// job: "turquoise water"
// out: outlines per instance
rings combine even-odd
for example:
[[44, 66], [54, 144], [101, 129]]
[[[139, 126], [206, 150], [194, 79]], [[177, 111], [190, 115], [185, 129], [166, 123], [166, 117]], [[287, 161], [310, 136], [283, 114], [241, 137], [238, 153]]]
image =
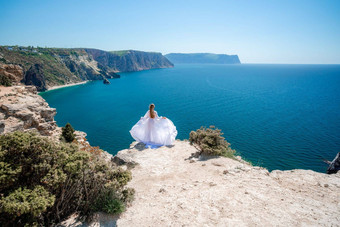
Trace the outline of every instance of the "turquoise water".
[[57, 108], [56, 122], [60, 127], [69, 122], [78, 130], [85, 131], [91, 144], [97, 146], [113, 154], [128, 147], [133, 140], [128, 132], [131, 128], [147, 110], [150, 103], [155, 103], [158, 113], [171, 119], [177, 127], [179, 139], [187, 139], [191, 130], [195, 130], [201, 126], [215, 125], [223, 131], [227, 140], [244, 158], [269, 169], [288, 169], [301, 168], [324, 172], [327, 167], [321, 159], [333, 159], [340, 148], [340, 65], [271, 65], [243, 64], [241, 65], [178, 65], [174, 68], [153, 70], [129, 73], [121, 73], [121, 78], [111, 80], [111, 85], [105, 85], [100, 81], [91, 82], [86, 84], [47, 92], [41, 94], [51, 106]]

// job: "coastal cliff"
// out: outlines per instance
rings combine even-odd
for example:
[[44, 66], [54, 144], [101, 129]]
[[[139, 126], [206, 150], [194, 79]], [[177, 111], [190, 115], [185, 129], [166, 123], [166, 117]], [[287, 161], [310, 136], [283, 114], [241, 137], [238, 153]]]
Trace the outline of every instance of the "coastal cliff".
[[[143, 144], [134, 142], [129, 148], [118, 152], [114, 157], [106, 152], [101, 153], [103, 158], [114, 165], [118, 165], [123, 169], [129, 169], [132, 174], [132, 179], [127, 186], [135, 189], [135, 199], [120, 217], [97, 213], [91, 223], [79, 221], [76, 214], [59, 225], [66, 226], [86, 225], [91, 226], [105, 225], [132, 226], [162, 226], [166, 225], [177, 226], [253, 226], [257, 225], [266, 226], [302, 226], [306, 225], [329, 226], [337, 226], [340, 221], [340, 173], [329, 175], [308, 170], [273, 171], [269, 172], [264, 168], [253, 166], [243, 160], [239, 156], [234, 159], [214, 156], [197, 156], [197, 149], [187, 141], [176, 140], [173, 146], [150, 149], [146, 148]], [[24, 131], [33, 131], [58, 141], [61, 133], [61, 128], [57, 126], [54, 120], [56, 109], [50, 108], [43, 98], [38, 95], [35, 87], [29, 86], [0, 87], [0, 134], [4, 134], [19, 130]], [[89, 146], [85, 139], [86, 133], [76, 131], [76, 139], [81, 146]]]
[[163, 68], [168, 68], [174, 66], [169, 60], [160, 53], [154, 52], [146, 52], [133, 50], [113, 51], [109, 52], [95, 49], [85, 49], [87, 53], [93, 57], [96, 61], [103, 65], [106, 65], [117, 72], [126, 72], [146, 70], [150, 69]]
[[173, 67], [173, 64], [160, 53], [155, 53], [129, 50], [127, 51], [109, 52], [95, 49], [77, 48], [68, 49], [66, 48], [52, 48], [5, 46], [0, 46], [0, 82], [3, 78], [8, 80], [13, 84], [17, 84], [22, 83], [26, 85], [33, 85], [37, 87], [38, 91], [44, 91], [53, 86], [63, 85], [81, 82], [91, 80], [102, 80], [121, 77], [116, 72], [125, 72], [145, 70], [149, 69]]
[[191, 64], [195, 63], [200, 64], [239, 64], [241, 63], [239, 59], [238, 55], [217, 54], [209, 53], [194, 53], [190, 54], [178, 53], [172, 53], [164, 55], [169, 59], [169, 60], [175, 64], [180, 63]]

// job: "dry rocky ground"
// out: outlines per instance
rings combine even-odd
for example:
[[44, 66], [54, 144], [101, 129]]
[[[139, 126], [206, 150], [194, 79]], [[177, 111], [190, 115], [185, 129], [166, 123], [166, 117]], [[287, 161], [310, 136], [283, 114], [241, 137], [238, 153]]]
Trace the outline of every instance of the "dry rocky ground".
[[240, 159], [236, 160], [222, 157], [208, 158], [191, 158], [191, 154], [198, 151], [186, 141], [176, 141], [173, 147], [163, 147], [156, 149], [144, 149], [142, 145], [134, 143], [130, 148], [119, 152], [115, 160], [125, 164], [136, 165], [132, 170], [133, 177], [128, 186], [136, 189], [135, 199], [131, 206], [121, 216], [117, 222], [117, 226], [340, 226], [340, 173], [329, 175], [308, 170], [274, 171], [269, 173], [266, 169], [250, 165]]

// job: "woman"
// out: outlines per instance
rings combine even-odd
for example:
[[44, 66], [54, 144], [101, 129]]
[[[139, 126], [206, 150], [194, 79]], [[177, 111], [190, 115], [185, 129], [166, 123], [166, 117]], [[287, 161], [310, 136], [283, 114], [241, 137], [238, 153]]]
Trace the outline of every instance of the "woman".
[[154, 104], [150, 104], [149, 109], [145, 115], [134, 125], [130, 131], [131, 136], [138, 142], [142, 142], [147, 145], [154, 145], [159, 146], [168, 145], [172, 145], [177, 135], [177, 131], [174, 125], [171, 120], [170, 120], [165, 117], [159, 117], [156, 111], [154, 110], [155, 106]]

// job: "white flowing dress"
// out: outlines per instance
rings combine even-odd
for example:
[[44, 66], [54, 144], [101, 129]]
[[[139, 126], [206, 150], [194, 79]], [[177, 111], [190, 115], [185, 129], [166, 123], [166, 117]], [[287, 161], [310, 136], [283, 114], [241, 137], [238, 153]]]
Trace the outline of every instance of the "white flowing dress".
[[159, 116], [155, 110], [155, 118], [150, 118], [150, 111], [148, 110], [146, 114], [134, 125], [130, 131], [131, 136], [137, 141], [149, 145], [163, 146], [164, 145], [172, 145], [177, 135], [177, 131], [175, 126], [171, 120], [167, 118], [165, 119]]

